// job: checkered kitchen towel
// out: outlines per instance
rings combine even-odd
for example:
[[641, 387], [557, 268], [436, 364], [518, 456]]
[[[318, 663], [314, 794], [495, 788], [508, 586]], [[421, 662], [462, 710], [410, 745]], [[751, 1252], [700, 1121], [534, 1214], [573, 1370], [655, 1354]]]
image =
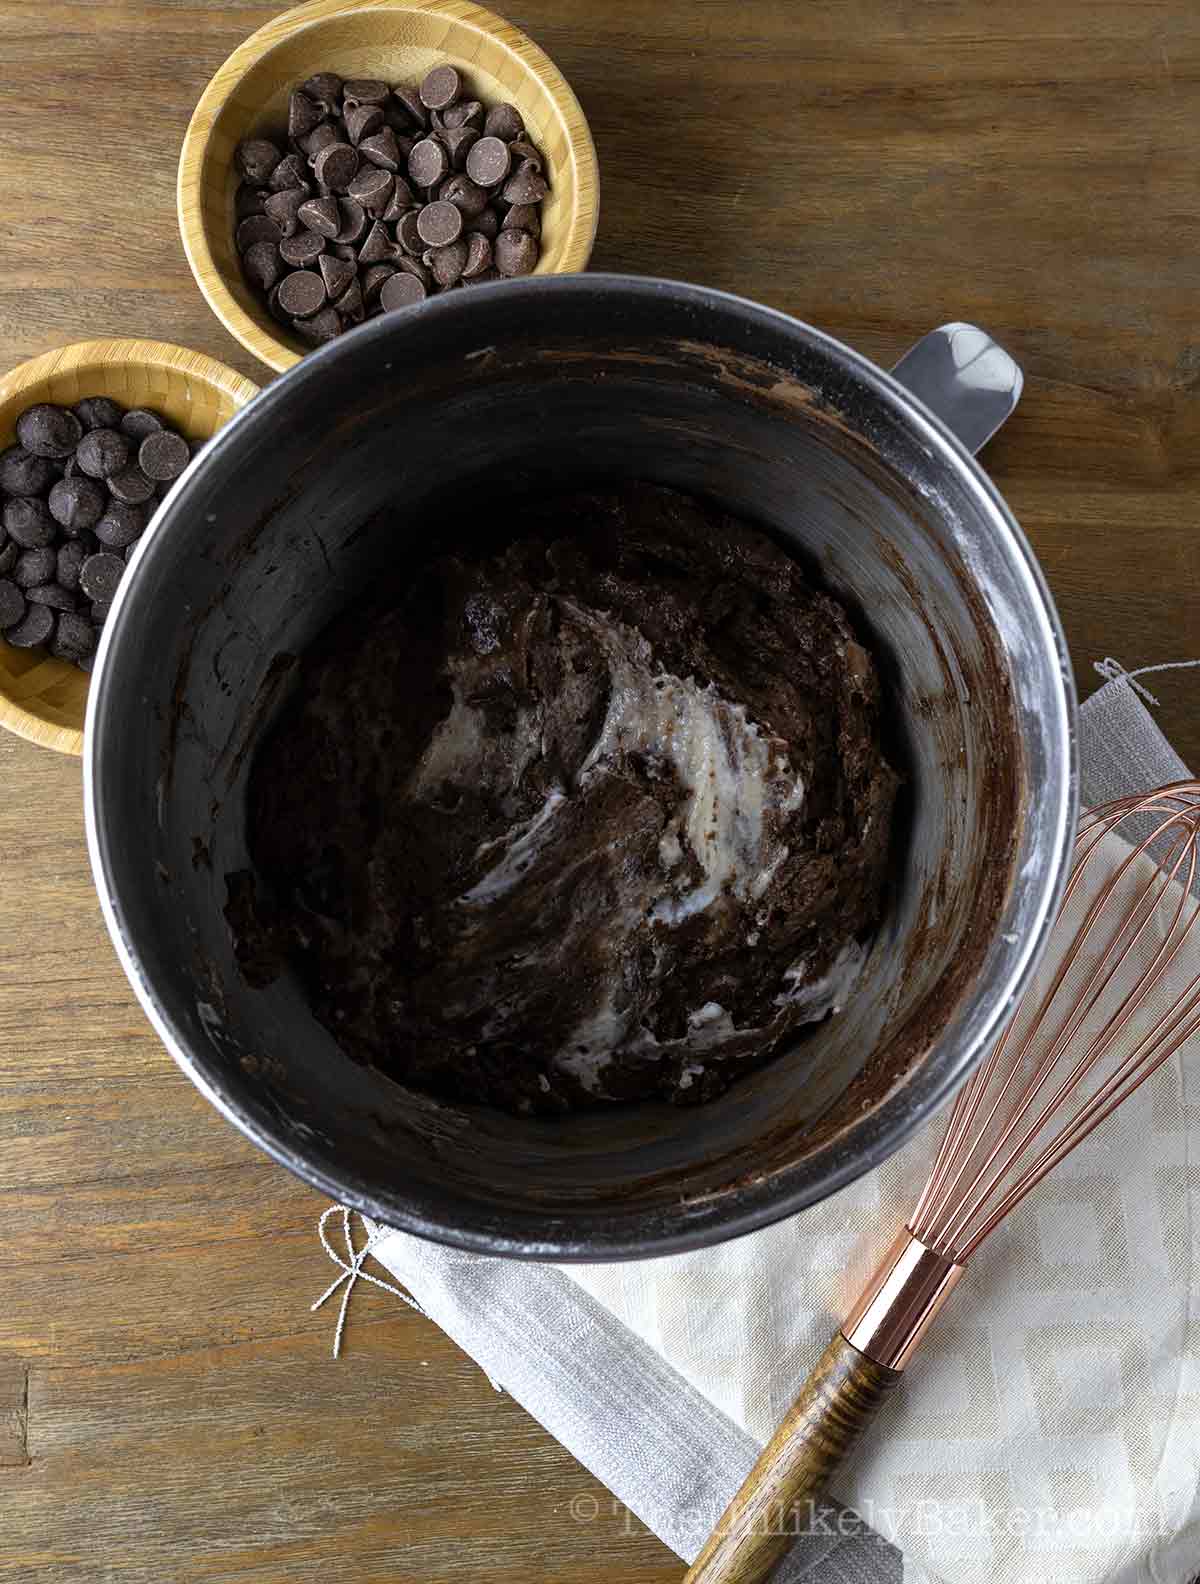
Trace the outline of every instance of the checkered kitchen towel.
[[[1133, 1584], [1182, 1584], [1200, 1573], [1200, 1296], [1192, 1297], [1200, 1261], [1200, 1061], [1189, 1072], [1176, 1058], [1068, 1162], [974, 1260], [970, 1276], [833, 1494], [857, 1513], [818, 1515], [776, 1575], [813, 1584]], [[585, 1267], [537, 1266], [464, 1254], [379, 1228], [372, 1252], [434, 1320], [680, 1556], [690, 1560], [736, 1489], [904, 1214], [927, 1168], [933, 1141], [925, 1135], [867, 1177], [799, 1217], [707, 1251], [643, 1262]], [[1087, 804], [1185, 777], [1189, 772], [1158, 731], [1125, 673], [1108, 663], [1110, 680], [1082, 708], [1082, 793]], [[585, 1494], [570, 1518], [583, 1523], [599, 1516]]]

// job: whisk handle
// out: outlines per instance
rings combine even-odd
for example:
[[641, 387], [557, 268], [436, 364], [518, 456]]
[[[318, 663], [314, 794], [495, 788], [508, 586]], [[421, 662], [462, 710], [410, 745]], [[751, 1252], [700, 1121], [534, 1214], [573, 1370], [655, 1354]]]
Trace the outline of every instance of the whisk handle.
[[809, 1516], [809, 1503], [819, 1496], [899, 1380], [901, 1372], [876, 1363], [850, 1344], [840, 1331], [835, 1334], [776, 1433], [766, 1447], [687, 1574], [684, 1584], [756, 1584], [765, 1578]]

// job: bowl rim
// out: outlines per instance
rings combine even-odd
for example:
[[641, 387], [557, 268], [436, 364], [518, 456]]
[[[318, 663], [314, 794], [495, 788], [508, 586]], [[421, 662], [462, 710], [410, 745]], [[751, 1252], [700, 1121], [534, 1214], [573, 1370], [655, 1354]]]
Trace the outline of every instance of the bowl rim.
[[[261, 387], [219, 360], [172, 343], [132, 338], [95, 338], [52, 349], [22, 363], [0, 377], [0, 407], [17, 394], [46, 378], [99, 365], [128, 365], [184, 372], [226, 393], [240, 409], [257, 395]], [[25, 708], [9, 697], [0, 681], [0, 726], [36, 745], [77, 758], [83, 755], [84, 729], [60, 726]]]
[[[980, 463], [947, 426], [887, 370], [830, 334], [783, 312], [715, 288], [651, 277], [598, 273], [573, 276], [542, 276], [477, 288], [500, 301], [617, 292], [748, 317], [765, 331], [819, 351], [880, 401], [898, 412], [923, 444], [954, 471], [991, 522], [1040, 616], [1037, 638], [1054, 691], [1047, 705], [1061, 749], [1051, 780], [1037, 790], [1038, 817], [1046, 832], [1040, 873], [1016, 876], [997, 922], [999, 972], [990, 992], [977, 985], [963, 995], [952, 1024], [936, 1035], [929, 1051], [941, 1057], [916, 1065], [908, 1081], [848, 1127], [835, 1146], [810, 1160], [791, 1164], [696, 1212], [676, 1228], [631, 1232], [625, 1222], [571, 1233], [548, 1227], [532, 1212], [512, 1213], [511, 1230], [497, 1231], [474, 1214], [432, 1210], [401, 1188], [386, 1193], [363, 1185], [350, 1162], [333, 1172], [313, 1160], [305, 1148], [259, 1120], [189, 1043], [143, 970], [137, 946], [126, 936], [114, 873], [113, 810], [101, 806], [105, 780], [103, 714], [111, 706], [109, 652], [121, 643], [122, 623], [109, 621], [102, 639], [96, 686], [89, 693], [83, 774], [86, 839], [101, 908], [114, 949], [146, 1015], [177, 1065], [223, 1116], [269, 1156], [331, 1199], [385, 1225], [465, 1252], [530, 1260], [610, 1262], [694, 1251], [768, 1226], [819, 1202], [881, 1164], [935, 1115], [980, 1061], [1032, 977], [1052, 932], [1069, 874], [1079, 803], [1078, 703], [1064, 630], [1041, 568], [1011, 509]], [[405, 311], [378, 319], [315, 351], [291, 376], [268, 386], [249, 411], [239, 413], [197, 466], [216, 467], [250, 424], [270, 426], [295, 392], [320, 385], [328, 362], [380, 339], [404, 335]], [[420, 315], [454, 317], [467, 311], [454, 293], [423, 307]], [[1008, 934], [1019, 915], [1030, 924], [1026, 933]], [[173, 496], [173, 515], [182, 520], [180, 496]], [[130, 589], [119, 590], [117, 614]]]
[[471, 0], [363, 0], [351, 5], [342, 0], [308, 0], [263, 24], [232, 52], [208, 81], [189, 121], [181, 147], [176, 186], [177, 213], [183, 247], [196, 284], [215, 315], [240, 344], [278, 373], [287, 371], [309, 354], [297, 352], [266, 330], [239, 305], [213, 255], [203, 221], [203, 171], [205, 156], [217, 117], [249, 69], [284, 40], [321, 21], [367, 11], [410, 11], [465, 22], [496, 38], [516, 52], [544, 84], [563, 117], [578, 172], [577, 188], [579, 196], [561, 266], [548, 274], [567, 274], [585, 271], [595, 242], [599, 211], [599, 169], [589, 124], [573, 89], [548, 55], [516, 25]]

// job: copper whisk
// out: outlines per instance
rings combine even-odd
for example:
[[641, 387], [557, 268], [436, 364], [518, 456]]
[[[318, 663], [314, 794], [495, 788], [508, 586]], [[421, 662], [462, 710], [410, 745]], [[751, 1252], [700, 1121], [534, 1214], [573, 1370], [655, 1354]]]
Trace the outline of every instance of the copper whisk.
[[1200, 942], [1200, 781], [1184, 781], [1146, 795], [1117, 800], [1083, 815], [1049, 958], [1053, 965], [1033, 981], [991, 1052], [958, 1093], [928, 1180], [909, 1219], [687, 1575], [685, 1584], [757, 1584], [786, 1549], [796, 1514], [822, 1491], [887, 1396], [977, 1248], [1027, 1194], [1200, 1028], [1200, 955], [1188, 955]]

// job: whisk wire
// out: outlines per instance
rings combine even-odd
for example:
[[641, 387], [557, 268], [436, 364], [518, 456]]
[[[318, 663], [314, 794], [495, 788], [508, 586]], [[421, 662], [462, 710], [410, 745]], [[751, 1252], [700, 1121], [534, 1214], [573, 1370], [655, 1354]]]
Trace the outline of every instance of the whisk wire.
[[[1147, 1078], [1200, 1029], [1200, 972], [1144, 1032], [1122, 1049], [1120, 1040], [1148, 998], [1163, 984], [1200, 919], [1200, 897], [1196, 896], [1200, 831], [1200, 782], [1182, 782], [1145, 796], [1122, 799], [1083, 816], [1063, 904], [1069, 910], [1106, 843], [1124, 821], [1149, 815], [1151, 828], [1130, 846], [1084, 907], [1081, 920], [1033, 1009], [1020, 1003], [988, 1056], [954, 1101], [943, 1142], [907, 1226], [925, 1246], [961, 1265], [1039, 1181], [1105, 1120]], [[1056, 1116], [1064, 1120], [1045, 1140]]]
[[[1002, 1138], [999, 1147], [1003, 1148], [1001, 1163], [946, 1230], [952, 1239], [968, 1224], [973, 1214], [998, 1190], [1005, 1177], [1069, 1095], [1105, 1056], [1135, 1011], [1167, 969], [1175, 951], [1165, 954], [1166, 940], [1142, 978], [1135, 983], [1101, 1029], [1084, 1048], [1081, 1055], [1035, 1118], [1013, 1142]], [[1155, 870], [1127, 920], [1122, 923], [1082, 988], [1075, 1010], [1063, 1023], [1056, 1038], [1039, 1066], [1037, 1077], [1011, 1124], [1013, 1132], [1053, 1071], [1064, 1052], [1112, 982], [1112, 960], [1119, 950], [1123, 958], [1134, 950], [1152, 919], [1160, 897], [1151, 894], [1160, 878], [1162, 896], [1175, 873]], [[1063, 960], [1067, 970], [1078, 960], [1107, 898], [1104, 892], [1092, 906]], [[1102, 1098], [1104, 1087], [1117, 1085], [1122, 1068], [1118, 1068], [1098, 1093], [1085, 1103], [1085, 1112]], [[1142, 851], [1138, 849], [1119, 867], [1119, 878]], [[1055, 1148], [1051, 1143], [1027, 1170], [1036, 1171], [1045, 1155]], [[1028, 1036], [1032, 1039], [1041, 1024], [1037, 1014]], [[984, 1171], [995, 1159], [996, 1149], [984, 1164]], [[1127, 930], [1135, 931], [1128, 940], [1122, 940]], [[1171, 931], [1180, 917], [1178, 907]], [[1074, 1127], [1068, 1122], [1064, 1134]]]

